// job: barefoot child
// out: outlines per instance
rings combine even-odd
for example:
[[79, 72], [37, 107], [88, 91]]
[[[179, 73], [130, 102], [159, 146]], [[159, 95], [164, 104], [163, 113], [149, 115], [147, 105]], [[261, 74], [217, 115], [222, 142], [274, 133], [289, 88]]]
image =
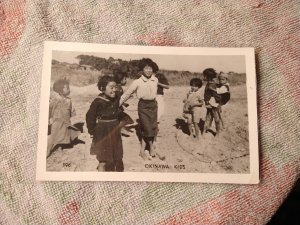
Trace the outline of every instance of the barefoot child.
[[[218, 76], [218, 84], [217, 82], [216, 88], [212, 87], [209, 89], [215, 92], [214, 95], [216, 94], [219, 95], [217, 99], [213, 97], [210, 99], [209, 104], [213, 106], [213, 107], [217, 107], [217, 109], [222, 126], [224, 129], [224, 123], [221, 114], [222, 110], [221, 106], [225, 105], [230, 99], [230, 92], [228, 80], [228, 74], [226, 73], [220, 72]], [[211, 126], [212, 121], [212, 117], [210, 123]]]
[[98, 168], [97, 166], [98, 171], [113, 171], [124, 172], [124, 165], [122, 160], [123, 156], [123, 149], [120, 130], [119, 122], [118, 118], [119, 110], [119, 98], [116, 94], [116, 83], [112, 77], [108, 76], [104, 76], [99, 79], [98, 84], [97, 83], [98, 88], [101, 92], [96, 99], [92, 102], [90, 107], [86, 115], [86, 121], [89, 134], [93, 136], [93, 142], [91, 148], [91, 154], [95, 154], [97, 159], [99, 162]]
[[65, 79], [59, 79], [54, 82], [53, 87], [53, 93], [51, 94], [49, 106], [49, 122], [51, 129], [50, 135], [48, 136], [47, 151], [47, 156], [48, 158], [53, 151], [58, 147], [61, 149], [63, 145], [72, 143], [79, 136], [80, 132], [77, 128], [71, 125], [71, 117], [75, 115], [75, 111], [72, 107], [72, 100], [68, 97], [70, 93], [69, 81]]
[[[156, 97], [158, 81], [154, 74], [158, 71], [158, 65], [148, 58], [143, 58], [139, 64], [139, 68], [141, 72], [141, 77], [133, 81], [130, 87], [125, 92], [122, 96], [120, 102], [121, 106], [135, 91], [139, 100], [138, 105], [138, 115], [140, 123], [142, 139], [141, 142], [140, 156], [144, 159], [148, 158], [145, 152], [145, 144], [149, 145], [150, 151], [149, 149], [150, 156], [154, 157], [155, 153], [153, 145], [154, 138], [157, 132], [157, 106]], [[143, 139], [145, 142], [144, 144]]]
[[207, 110], [204, 128], [205, 133], [209, 129], [213, 120], [215, 121], [216, 132], [216, 136], [219, 136], [220, 128], [220, 115], [218, 111], [218, 106], [217, 102], [220, 102], [220, 95], [214, 90], [216, 90], [218, 81], [217, 80], [217, 75], [216, 71], [212, 68], [208, 68], [203, 71], [203, 75], [207, 82], [204, 93], [204, 99]]
[[[203, 104], [203, 99], [200, 92], [200, 88], [202, 87], [202, 83], [201, 79], [197, 78], [193, 78], [190, 80], [190, 84], [191, 88], [187, 95], [186, 99], [184, 99], [183, 117], [187, 119], [188, 126], [190, 134], [194, 136], [195, 138], [199, 138], [200, 131], [199, 127], [199, 123], [201, 116], [201, 108]], [[193, 129], [194, 127], [195, 132], [194, 134]]]

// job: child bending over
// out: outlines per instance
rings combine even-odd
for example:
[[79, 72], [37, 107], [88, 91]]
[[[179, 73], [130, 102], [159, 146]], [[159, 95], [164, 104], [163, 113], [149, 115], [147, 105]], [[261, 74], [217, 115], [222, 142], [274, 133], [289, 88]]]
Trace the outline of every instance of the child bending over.
[[58, 146], [61, 150], [63, 144], [71, 144], [74, 140], [78, 138], [80, 131], [75, 127], [71, 125], [71, 117], [75, 115], [75, 111], [72, 107], [72, 100], [68, 97], [70, 93], [69, 81], [65, 79], [59, 79], [54, 82], [53, 87], [53, 91], [55, 91], [51, 95], [49, 106], [49, 122], [51, 129], [50, 135], [48, 136], [47, 151], [47, 158]]
[[122, 172], [124, 171], [123, 156], [123, 149], [120, 129], [118, 117], [119, 113], [119, 98], [116, 93], [117, 89], [116, 84], [113, 77], [108, 76], [104, 76], [99, 79], [98, 84], [97, 83], [98, 88], [101, 92], [98, 96], [92, 103], [86, 115], [87, 128], [89, 133], [93, 138], [91, 149], [91, 154], [95, 154], [99, 164], [97, 168], [98, 171], [115, 171]]
[[203, 100], [201, 95], [200, 93], [200, 89], [202, 86], [202, 80], [198, 78], [193, 78], [190, 80], [190, 84], [191, 88], [183, 102], [184, 102], [183, 113], [183, 117], [187, 119], [188, 128], [191, 136], [192, 134], [195, 138], [199, 138], [200, 129], [199, 128], [199, 124], [198, 126], [201, 116], [201, 108], [203, 104]]

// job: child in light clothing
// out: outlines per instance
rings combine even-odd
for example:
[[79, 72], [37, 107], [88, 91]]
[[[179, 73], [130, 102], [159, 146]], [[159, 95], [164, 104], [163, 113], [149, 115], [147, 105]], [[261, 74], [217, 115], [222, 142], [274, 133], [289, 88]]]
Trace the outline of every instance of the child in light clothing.
[[190, 80], [190, 84], [191, 88], [183, 102], [184, 102], [183, 113], [183, 117], [187, 119], [188, 128], [191, 136], [192, 134], [195, 138], [199, 138], [200, 130], [198, 125], [201, 117], [201, 108], [203, 104], [203, 99], [200, 92], [200, 88], [202, 87], [202, 83], [201, 79], [197, 78], [193, 78]]
[[[123, 104], [120, 108], [119, 118], [121, 130], [121, 134], [126, 137], [130, 136], [130, 131], [125, 127], [130, 124], [133, 124], [134, 122], [130, 116], [124, 111], [124, 107], [128, 107], [130, 105], [126, 103], [123, 103]], [[116, 94], [119, 98], [123, 95], [124, 91], [123, 87], [126, 85], [127, 81], [127, 75], [126, 73], [121, 71], [122, 70], [114, 70], [113, 72], [113, 76], [114, 80], [116, 83]]]
[[49, 124], [51, 128], [50, 135], [48, 136], [47, 151], [47, 157], [51, 156], [50, 155], [56, 147], [62, 148], [62, 145], [70, 144], [79, 136], [80, 132], [77, 128], [71, 125], [71, 117], [75, 115], [75, 111], [72, 107], [72, 103], [71, 98], [68, 97], [70, 93], [69, 81], [65, 79], [59, 79], [54, 82], [53, 87], [53, 91], [54, 91], [51, 95], [49, 105]]
[[[142, 136], [141, 143], [140, 156], [144, 159], [150, 159], [156, 155], [153, 144], [155, 137], [157, 133], [157, 104], [156, 99], [158, 80], [155, 76], [155, 74], [158, 70], [157, 64], [148, 58], [143, 58], [139, 63], [139, 68], [141, 72], [141, 77], [133, 81], [130, 87], [125, 92], [121, 97], [120, 102], [120, 106], [135, 92], [139, 100], [138, 105], [138, 114], [140, 127]], [[148, 157], [145, 151], [146, 144], [150, 146]]]
[[163, 96], [164, 94], [164, 89], [169, 89], [169, 83], [166, 77], [162, 73], [158, 73], [154, 75], [156, 76], [158, 80], [158, 84], [156, 100], [158, 104], [158, 116], [157, 120], [159, 124], [160, 120], [161, 117], [164, 113], [165, 105]]
[[120, 111], [119, 106], [119, 98], [121, 97], [116, 94], [117, 87], [113, 77], [108, 76], [104, 76], [99, 79], [98, 84], [97, 83], [98, 88], [101, 92], [95, 99], [92, 103], [86, 115], [86, 121], [89, 134], [93, 137], [93, 140], [91, 148], [91, 154], [96, 156], [96, 157], [99, 162], [97, 169], [99, 171], [113, 171], [122, 172], [124, 171], [123, 156], [123, 149], [120, 128], [118, 116]]

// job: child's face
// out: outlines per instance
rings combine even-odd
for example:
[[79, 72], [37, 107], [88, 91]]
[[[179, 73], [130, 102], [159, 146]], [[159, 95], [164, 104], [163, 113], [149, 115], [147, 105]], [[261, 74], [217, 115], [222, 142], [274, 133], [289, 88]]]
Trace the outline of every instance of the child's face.
[[128, 78], [124, 77], [123, 78], [120, 83], [122, 84], [120, 85], [126, 85], [127, 81], [127, 79]]
[[69, 85], [64, 85], [63, 89], [61, 94], [64, 96], [68, 96], [70, 94], [70, 90]]
[[144, 74], [147, 78], [150, 78], [152, 76], [153, 72], [153, 71], [152, 67], [151, 67], [147, 65], [148, 66], [145, 66], [143, 70]]
[[223, 85], [227, 83], [227, 78], [223, 77], [224, 76], [219, 76], [219, 83]]
[[198, 86], [192, 85], [191, 87], [191, 91], [194, 92], [198, 91], [200, 88]]
[[116, 94], [116, 82], [112, 81], [108, 83], [103, 93], [104, 93], [105, 96], [109, 98], [115, 98]]

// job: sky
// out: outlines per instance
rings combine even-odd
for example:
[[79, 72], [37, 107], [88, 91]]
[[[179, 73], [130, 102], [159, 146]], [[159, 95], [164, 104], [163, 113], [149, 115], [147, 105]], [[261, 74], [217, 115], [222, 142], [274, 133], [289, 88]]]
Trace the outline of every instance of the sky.
[[157, 63], [160, 69], [171, 70], [185, 71], [196, 72], [201, 72], [207, 68], [214, 68], [218, 72], [222, 71], [227, 72], [246, 73], [245, 60], [245, 56], [233, 55], [228, 55], [224, 56], [220, 55], [211, 56], [207, 55], [170, 55], [148, 54], [135, 54], [113, 53], [91, 52], [82, 52], [60, 51], [52, 51], [52, 59], [57, 60], [61, 62], [74, 63], [80, 62], [76, 58], [76, 56], [81, 55], [91, 55], [108, 59], [109, 57], [113, 57], [115, 59], [130, 60], [145, 58], [150, 58]]

